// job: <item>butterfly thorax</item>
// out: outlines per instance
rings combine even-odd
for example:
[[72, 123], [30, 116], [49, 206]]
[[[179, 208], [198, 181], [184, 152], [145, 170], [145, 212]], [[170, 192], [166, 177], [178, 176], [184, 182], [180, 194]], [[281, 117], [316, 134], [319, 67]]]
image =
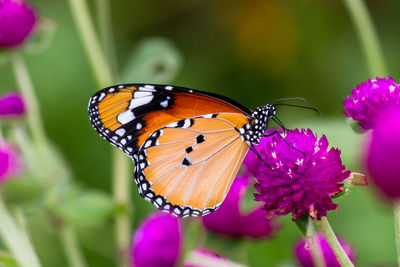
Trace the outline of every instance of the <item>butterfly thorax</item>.
[[273, 105], [268, 104], [262, 107], [258, 107], [252, 112], [251, 116], [253, 119], [248, 123], [243, 126], [239, 131], [240, 134], [243, 138], [249, 145], [249, 146], [254, 145], [259, 145], [259, 139], [263, 136], [267, 129], [269, 123], [269, 119], [275, 115], [276, 109], [277, 108]]

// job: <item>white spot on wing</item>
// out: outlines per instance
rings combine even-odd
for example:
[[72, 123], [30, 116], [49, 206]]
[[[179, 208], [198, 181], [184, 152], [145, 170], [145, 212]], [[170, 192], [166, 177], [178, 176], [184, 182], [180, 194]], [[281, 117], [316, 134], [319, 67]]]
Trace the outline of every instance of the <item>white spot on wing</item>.
[[177, 122], [173, 122], [169, 124], [165, 127], [177, 127]]
[[100, 102], [105, 96], [106, 94], [104, 92], [102, 93], [101, 94], [98, 101]]
[[142, 97], [151, 96], [153, 95], [152, 92], [142, 91], [137, 91], [135, 92], [134, 93], [134, 98], [138, 98]]
[[129, 110], [126, 111], [118, 115], [117, 118], [118, 122], [122, 124], [125, 124], [135, 119], [135, 117], [133, 113]]
[[120, 136], [123, 136], [125, 134], [126, 130], [122, 128], [121, 128], [117, 130], [116, 129], [115, 133]]
[[168, 106], [168, 100], [165, 100], [161, 102], [160, 105], [165, 108], [169, 107]]
[[166, 86], [165, 89], [168, 90], [172, 90], [174, 88], [171, 86]]
[[144, 146], [144, 148], [147, 148], [151, 146], [151, 141], [149, 140], [147, 141], [146, 142]]
[[133, 109], [137, 107], [145, 105], [151, 102], [151, 101], [154, 97], [155, 96], [151, 95], [150, 96], [138, 98], [136, 99], [132, 99], [130, 102], [129, 109]]
[[184, 122], [184, 126], [183, 124], [182, 128], [188, 128], [190, 125], [190, 119], [185, 119]]

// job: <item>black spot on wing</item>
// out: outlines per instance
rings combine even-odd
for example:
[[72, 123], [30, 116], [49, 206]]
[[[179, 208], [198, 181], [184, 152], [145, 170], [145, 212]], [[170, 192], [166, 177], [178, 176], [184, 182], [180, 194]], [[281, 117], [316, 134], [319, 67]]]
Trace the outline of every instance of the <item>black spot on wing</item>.
[[196, 139], [196, 143], [199, 144], [205, 141], [204, 135], [201, 134], [197, 136]]
[[191, 165], [191, 161], [186, 157], [185, 157], [182, 162], [183, 165], [187, 166]]

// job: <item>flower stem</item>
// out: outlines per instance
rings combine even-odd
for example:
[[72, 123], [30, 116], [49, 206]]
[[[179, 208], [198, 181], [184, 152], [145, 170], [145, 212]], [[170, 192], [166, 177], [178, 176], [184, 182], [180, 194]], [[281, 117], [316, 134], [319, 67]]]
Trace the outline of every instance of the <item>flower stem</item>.
[[382, 51], [378, 39], [377, 35], [376, 30], [373, 24], [367, 8], [363, 1], [364, 0], [343, 0], [351, 16], [354, 23], [360, 39], [361, 43], [367, 62], [369, 69], [370, 74], [372, 79], [377, 76], [383, 77], [387, 74], [382, 54]]
[[322, 251], [318, 237], [315, 232], [314, 229], [313, 222], [312, 224], [311, 219], [307, 219], [309, 220], [307, 227], [307, 237], [309, 237], [311, 245], [311, 254], [313, 262], [315, 267], [326, 267], [326, 265], [323, 256]]
[[132, 206], [130, 203], [130, 193], [131, 195], [130, 185], [128, 161], [124, 154], [120, 153], [122, 152], [114, 148], [113, 153], [113, 169], [112, 173], [113, 179], [113, 194], [115, 203], [118, 208], [115, 214], [115, 231], [117, 246], [117, 255], [120, 267], [129, 266], [128, 262], [127, 253], [129, 249], [131, 237], [131, 228]]
[[36, 96], [34, 92], [34, 88], [26, 66], [22, 57], [17, 50], [10, 52], [10, 59], [11, 63], [18, 85], [19, 89], [22, 93], [26, 102], [28, 107], [27, 118], [27, 122], [29, 127], [31, 131], [32, 137], [37, 150], [42, 158], [42, 160], [46, 160], [47, 146], [47, 141], [46, 136], [40, 114], [40, 110]]
[[60, 233], [61, 242], [63, 246], [70, 266], [77, 267], [86, 267], [87, 265], [81, 252], [77, 238], [73, 229], [70, 225], [65, 224], [61, 226]]
[[32, 245], [31, 244], [28, 237], [24, 235], [22, 231], [18, 228], [17, 223], [11, 215], [7, 209], [2, 199], [0, 197], [0, 234], [5, 244], [8, 248], [13, 254], [16, 260], [20, 266], [40, 267], [41, 265]]
[[397, 250], [398, 266], [400, 266], [400, 201], [398, 200], [394, 202], [394, 218], [395, 234], [396, 246]]
[[92, 69], [99, 87], [103, 87], [111, 84], [113, 80], [112, 75], [107, 59], [102, 51], [99, 41], [94, 29], [89, 12], [86, 1], [84, 0], [69, 0], [72, 11], [80, 36], [82, 40]]
[[326, 217], [322, 217], [320, 221], [317, 221], [317, 225], [318, 224], [328, 243], [336, 256], [340, 266], [345, 267], [354, 267], [353, 263], [351, 261], [337, 239]]
[[[130, 205], [130, 192], [128, 167], [129, 163], [128, 158], [123, 155], [119, 150], [115, 149], [113, 152], [113, 169], [112, 173], [113, 185], [113, 196], [115, 203], [118, 207], [123, 207], [119, 211], [115, 213], [115, 230], [117, 246], [119, 266], [123, 267], [129, 265], [126, 257], [120, 255], [120, 253], [125, 253], [129, 249], [131, 234], [131, 217], [129, 205]], [[69, 0], [70, 5], [74, 14], [74, 18], [91, 64], [91, 66], [95, 74], [96, 80], [99, 87], [104, 87], [111, 84], [114, 80], [110, 65], [100, 46], [99, 40], [94, 30], [90, 15], [85, 0]], [[110, 14], [105, 10], [99, 12], [103, 14]], [[108, 5], [100, 5], [99, 8], [106, 8]], [[103, 23], [102, 26], [111, 28]], [[102, 30], [103, 33], [108, 30]]]
[[103, 45], [103, 48], [107, 57], [113, 77], [117, 77], [116, 76], [118, 72], [115, 47], [114, 42], [112, 31], [111, 15], [110, 6], [109, 0], [97, 0], [98, 23], [100, 32], [101, 41]]

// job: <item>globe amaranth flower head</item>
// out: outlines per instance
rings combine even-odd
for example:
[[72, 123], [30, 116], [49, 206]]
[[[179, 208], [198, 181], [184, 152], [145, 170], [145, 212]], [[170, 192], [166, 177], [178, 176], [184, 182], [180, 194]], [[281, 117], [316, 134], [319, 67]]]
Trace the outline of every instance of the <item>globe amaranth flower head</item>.
[[[307, 239], [303, 238], [296, 244], [294, 249], [297, 262], [299, 263], [299, 266], [306, 267], [315, 267], [314, 263], [311, 252], [312, 254], [311, 245], [318, 245], [322, 255], [324, 262], [326, 267], [341, 267], [333, 251], [325, 238], [322, 234], [317, 234], [312, 238]], [[338, 237], [339, 242], [351, 261], [355, 264], [355, 255], [353, 250], [351, 246], [339, 238]]]
[[[328, 149], [328, 143], [327, 139], [324, 135], [318, 140], [317, 136], [310, 130], [301, 130], [295, 129], [279, 135], [275, 134], [269, 137], [264, 137], [256, 148], [263, 160], [256, 160], [256, 163], [251, 166], [249, 170], [254, 176], [256, 180], [255, 188], [258, 192], [255, 196], [255, 200], [264, 202], [264, 209], [271, 215], [284, 215], [292, 213], [292, 220], [296, 220], [305, 214], [315, 220], [320, 220], [322, 216], [326, 216], [327, 211], [336, 209], [337, 205], [331, 199], [332, 196], [342, 191], [343, 187], [342, 181], [349, 177], [350, 173], [342, 164], [339, 150], [334, 148]], [[255, 158], [255, 154], [251, 157]], [[266, 163], [271, 167], [269, 168]]]
[[0, 184], [7, 180], [8, 179], [16, 176], [20, 173], [21, 169], [21, 165], [20, 158], [18, 151], [11, 145], [7, 143], [3, 140], [0, 140]]
[[133, 260], [132, 266], [143, 267], [152, 266], [157, 267], [174, 266], [180, 256], [182, 237], [182, 231], [179, 219], [168, 214], [157, 212], [152, 214], [144, 220], [135, 232], [133, 238], [131, 250], [131, 256]]
[[373, 132], [369, 136], [369, 140], [366, 149], [366, 156], [365, 160], [367, 168], [373, 181], [383, 194], [390, 198], [400, 198], [400, 185], [399, 181], [400, 165], [400, 107], [398, 107], [382, 114], [377, 122], [376, 127]]
[[400, 85], [395, 82], [391, 77], [386, 78], [377, 78], [374, 80], [369, 80], [361, 84], [356, 86], [356, 88], [352, 90], [351, 97], [347, 96], [343, 101], [345, 110], [342, 112], [348, 117], [350, 117], [356, 121], [365, 130], [372, 129], [376, 126], [377, 119], [385, 110], [390, 109], [395, 106], [400, 107]]
[[26, 38], [33, 32], [34, 27], [36, 23], [36, 17], [34, 11], [24, 1], [20, 0], [0, 0], [0, 47], [14, 47], [19, 45], [23, 43]]
[[267, 238], [273, 235], [279, 227], [278, 223], [273, 219], [266, 218], [267, 213], [263, 210], [261, 206], [257, 207], [246, 213], [241, 210], [242, 203], [244, 199], [246, 192], [251, 185], [251, 181], [248, 175], [243, 175], [236, 178], [233, 183], [229, 192], [220, 208], [216, 211], [208, 215], [202, 217], [203, 224], [209, 231], [236, 238], [248, 237], [253, 238]]
[[8, 93], [1, 96], [0, 97], [0, 119], [6, 117], [11, 117], [20, 116], [25, 114], [26, 108], [25, 103], [21, 95], [16, 93]]

